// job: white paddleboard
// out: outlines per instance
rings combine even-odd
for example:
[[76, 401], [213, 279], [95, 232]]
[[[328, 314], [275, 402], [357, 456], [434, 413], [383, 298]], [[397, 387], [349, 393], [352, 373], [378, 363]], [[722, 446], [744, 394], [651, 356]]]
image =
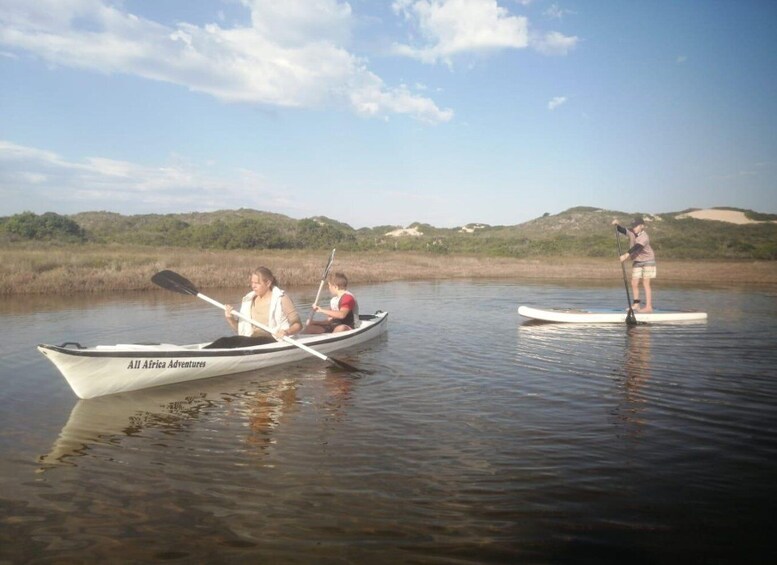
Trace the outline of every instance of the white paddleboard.
[[[522, 316], [530, 319], [551, 322], [578, 323], [625, 323], [628, 312], [626, 309], [594, 309], [572, 308], [547, 308], [541, 309], [528, 306], [519, 306], [518, 313]], [[637, 322], [651, 323], [664, 322], [680, 322], [690, 321], [699, 322], [707, 320], [707, 313], [695, 311], [654, 310], [650, 313], [634, 312]]]

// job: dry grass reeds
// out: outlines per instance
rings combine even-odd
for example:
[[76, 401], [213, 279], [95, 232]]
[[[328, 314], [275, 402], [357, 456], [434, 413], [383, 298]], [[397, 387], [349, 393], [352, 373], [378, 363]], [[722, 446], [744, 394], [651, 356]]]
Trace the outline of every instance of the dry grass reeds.
[[[246, 286], [251, 269], [263, 265], [269, 267], [284, 287], [318, 284], [328, 255], [327, 251], [245, 251], [214, 251], [173, 248], [127, 247], [109, 245], [64, 247], [8, 247], [0, 249], [0, 295], [18, 294], [96, 292], [153, 289], [150, 279], [155, 272], [165, 269], [177, 271], [202, 288], [232, 288]], [[336, 254], [334, 270], [343, 270], [355, 284], [404, 280], [419, 280], [469, 278], [491, 278], [601, 281], [621, 280], [622, 274], [617, 260], [556, 258], [536, 259], [519, 259], [499, 257], [423, 254], [401, 252], [363, 253], [343, 251]], [[777, 285], [777, 262], [706, 262], [664, 261], [659, 263], [659, 278], [664, 281], [704, 284], [744, 284]]]

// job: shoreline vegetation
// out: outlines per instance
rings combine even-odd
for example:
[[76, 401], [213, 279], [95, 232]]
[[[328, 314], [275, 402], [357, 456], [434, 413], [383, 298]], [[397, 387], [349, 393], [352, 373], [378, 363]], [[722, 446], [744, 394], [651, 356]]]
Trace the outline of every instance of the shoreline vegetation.
[[[73, 246], [25, 246], [0, 248], [0, 294], [5, 296], [53, 293], [57, 295], [157, 289], [150, 279], [154, 273], [166, 269], [178, 272], [202, 288], [234, 288], [246, 286], [250, 271], [261, 265], [270, 267], [284, 288], [318, 284], [328, 256], [329, 250], [237, 250], [233, 251], [199, 250], [186, 248], [103, 245]], [[403, 251], [373, 251], [369, 252], [337, 251], [333, 270], [344, 271], [354, 285], [405, 280], [490, 279], [583, 282], [622, 281], [622, 272], [617, 259], [557, 257], [523, 259], [480, 255], [449, 254], [445, 255]], [[703, 261], [663, 260], [659, 259], [659, 284], [689, 284], [707, 286], [777, 286], [777, 261], [707, 260]]]

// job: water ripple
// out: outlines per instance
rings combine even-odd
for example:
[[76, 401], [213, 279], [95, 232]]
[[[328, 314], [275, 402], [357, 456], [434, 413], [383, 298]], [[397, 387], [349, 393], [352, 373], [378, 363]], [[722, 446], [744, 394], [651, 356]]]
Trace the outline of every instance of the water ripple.
[[464, 281], [432, 283], [398, 283], [358, 289], [362, 304], [391, 312], [389, 335], [341, 356], [366, 372], [344, 373], [312, 359], [284, 367], [78, 402], [50, 367], [31, 350], [40, 330], [88, 342], [146, 340], [178, 335], [183, 342], [204, 340], [223, 330], [209, 308], [137, 297], [123, 302], [98, 301], [90, 311], [49, 308], [29, 316], [15, 311], [19, 339], [7, 341], [3, 369], [7, 410], [2, 415], [0, 479], [8, 486], [0, 500], [4, 532], [17, 542], [0, 548], [0, 561], [80, 562], [84, 554], [101, 561], [255, 561], [352, 563], [439, 562], [564, 562], [585, 555], [593, 561], [674, 561], [707, 554], [732, 563], [743, 546], [760, 552], [769, 545], [756, 527], [768, 522], [776, 495], [773, 480], [777, 458], [777, 381], [773, 378], [776, 306], [760, 294], [730, 296], [722, 291], [662, 290], [662, 300], [681, 308], [698, 301], [710, 311], [708, 324], [583, 326], [523, 323], [515, 313], [518, 303], [611, 306], [624, 289]]

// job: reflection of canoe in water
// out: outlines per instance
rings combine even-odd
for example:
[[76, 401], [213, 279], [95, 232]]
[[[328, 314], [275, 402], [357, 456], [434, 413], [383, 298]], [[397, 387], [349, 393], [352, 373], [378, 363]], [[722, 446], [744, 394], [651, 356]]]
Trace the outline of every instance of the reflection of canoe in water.
[[[226, 349], [202, 349], [207, 343], [187, 345], [157, 344], [123, 344], [85, 348], [74, 348], [42, 344], [37, 347], [60, 371], [79, 398], [89, 398], [169, 384], [249, 371], [310, 358], [310, 354], [289, 343], [277, 342], [253, 347]], [[379, 312], [374, 315], [361, 315], [359, 327], [346, 332], [306, 335], [294, 337], [301, 343], [323, 354], [327, 354], [368, 341], [382, 334], [386, 330], [388, 313]]]
[[[593, 309], [571, 308], [547, 308], [543, 309], [526, 306], [519, 306], [518, 313], [522, 316], [534, 320], [553, 322], [580, 323], [625, 323], [628, 312], [624, 309]], [[645, 323], [707, 321], [707, 316], [706, 312], [690, 311], [655, 310], [650, 313], [635, 312], [637, 322]]]
[[295, 379], [281, 378], [256, 384], [250, 372], [243, 379], [213, 380], [195, 385], [184, 383], [78, 401], [73, 408], [67, 422], [49, 452], [39, 458], [39, 463], [46, 465], [73, 462], [98, 445], [116, 445], [131, 437], [142, 435], [153, 428], [161, 430], [166, 434], [184, 432], [199, 419], [213, 417], [219, 406], [229, 406], [230, 413], [240, 412], [244, 414], [252, 431], [267, 432], [275, 428], [288, 408], [294, 404], [297, 385]]

